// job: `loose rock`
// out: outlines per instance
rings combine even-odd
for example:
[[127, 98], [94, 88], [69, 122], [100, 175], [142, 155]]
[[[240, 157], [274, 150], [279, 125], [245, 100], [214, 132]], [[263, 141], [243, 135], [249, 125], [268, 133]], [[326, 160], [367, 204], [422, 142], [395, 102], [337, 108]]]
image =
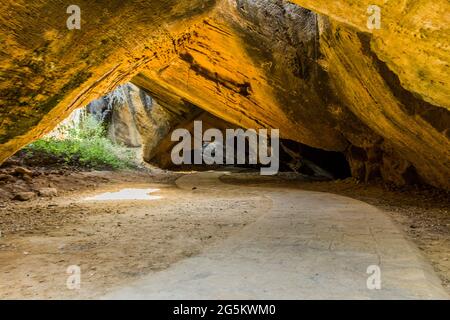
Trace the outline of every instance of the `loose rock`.
[[38, 195], [41, 197], [56, 197], [58, 193], [57, 189], [55, 188], [43, 188], [38, 190]]
[[18, 175], [27, 176], [32, 177], [33, 176], [33, 172], [30, 170], [26, 168], [22, 167], [18, 167], [14, 169], [14, 173]]
[[33, 192], [19, 192], [14, 196], [13, 200], [24, 201], [28, 201], [36, 197], [36, 194]]
[[10, 182], [15, 180], [16, 179], [12, 176], [8, 174], [0, 174], [0, 181]]

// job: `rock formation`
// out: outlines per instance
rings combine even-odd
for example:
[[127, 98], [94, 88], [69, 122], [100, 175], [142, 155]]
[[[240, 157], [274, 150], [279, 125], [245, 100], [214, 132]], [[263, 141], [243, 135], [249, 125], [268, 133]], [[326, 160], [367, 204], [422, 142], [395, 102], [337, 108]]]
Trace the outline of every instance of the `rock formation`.
[[130, 83], [121, 86], [106, 96], [94, 101], [87, 106], [88, 112], [96, 116], [97, 120], [104, 122], [107, 127], [108, 137], [115, 142], [130, 147], [143, 147], [144, 160], [150, 161], [157, 151], [157, 148], [162, 141], [169, 136], [169, 133], [181, 123], [189, 121], [202, 112], [200, 109], [188, 104], [173, 105], [169, 104], [160, 104], [143, 90]]
[[[244, 128], [280, 128], [282, 137], [316, 148], [346, 154], [353, 176], [366, 181], [378, 177], [400, 184], [422, 182], [446, 189], [450, 189], [450, 97], [449, 2], [445, 0], [427, 1], [355, 1], [295, 0], [291, 3], [283, 0], [105, 1], [79, 1], [83, 17], [81, 30], [66, 30], [65, 25], [65, 6], [58, 2], [40, 0], [27, 4], [15, 1], [6, 1], [1, 4], [0, 27], [4, 44], [0, 52], [1, 63], [0, 162], [28, 143], [50, 130], [73, 110], [105, 95], [119, 85], [131, 81], [151, 95], [165, 112], [178, 114], [178, 121], [189, 121], [198, 116], [190, 111], [201, 109], [222, 120]], [[161, 140], [171, 131], [164, 116], [153, 124], [162, 127], [159, 139], [145, 139], [156, 144], [146, 146], [146, 159], [153, 158]], [[367, 30], [367, 9], [370, 4], [378, 5], [382, 11], [381, 30]]]

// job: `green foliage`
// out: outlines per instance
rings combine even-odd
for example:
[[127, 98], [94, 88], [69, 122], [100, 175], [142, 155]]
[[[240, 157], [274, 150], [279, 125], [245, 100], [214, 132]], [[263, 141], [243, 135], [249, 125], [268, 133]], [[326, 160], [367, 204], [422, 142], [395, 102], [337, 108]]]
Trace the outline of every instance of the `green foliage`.
[[133, 151], [122, 146], [114, 143], [106, 137], [106, 132], [104, 126], [100, 123], [91, 115], [87, 115], [75, 126], [64, 125], [59, 127], [56, 132], [63, 137], [50, 136], [40, 139], [29, 145], [23, 150], [27, 158], [35, 156], [57, 159], [57, 162], [69, 165], [95, 169], [122, 169], [136, 167]]

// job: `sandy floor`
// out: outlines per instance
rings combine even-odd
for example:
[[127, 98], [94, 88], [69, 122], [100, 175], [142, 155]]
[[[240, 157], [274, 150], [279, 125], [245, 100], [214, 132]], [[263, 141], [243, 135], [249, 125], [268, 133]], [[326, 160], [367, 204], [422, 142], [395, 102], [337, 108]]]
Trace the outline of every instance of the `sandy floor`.
[[[0, 298], [88, 298], [102, 294], [106, 288], [124, 283], [138, 276], [164, 269], [178, 260], [198, 254], [203, 248], [252, 222], [268, 203], [261, 199], [245, 197], [230, 199], [225, 196], [211, 199], [193, 190], [189, 193], [181, 192], [171, 184], [151, 183], [130, 174], [135, 182], [107, 184], [106, 180], [124, 179], [124, 174], [108, 178], [102, 173], [105, 185], [96, 188], [95, 193], [91, 191], [78, 192], [70, 196], [55, 199], [6, 204], [1, 213], [1, 227], [4, 233], [0, 239]], [[131, 187], [136, 188], [159, 188], [155, 195], [162, 196], [161, 200], [149, 201], [128, 201], [86, 202], [82, 200], [87, 196]], [[72, 265], [79, 265], [82, 271], [82, 289], [78, 291], [66, 290], [66, 269]]]
[[[52, 185], [59, 188], [61, 196], [53, 199], [38, 199], [27, 202], [3, 201], [0, 206], [0, 298], [88, 298], [102, 295], [111, 287], [120, 286], [148, 273], [165, 269], [176, 262], [198, 254], [218, 241], [226, 238], [254, 221], [271, 206], [271, 202], [263, 197], [246, 194], [230, 197], [225, 194], [219, 194], [213, 198], [194, 188], [191, 192], [180, 192], [172, 182], [181, 174], [121, 173], [94, 172], [56, 175], [51, 174], [45, 178], [36, 178], [35, 183], [44, 185], [51, 178]], [[361, 186], [351, 182], [325, 183], [309, 183], [294, 181], [254, 181], [245, 177], [226, 182], [265, 185], [281, 183], [290, 187], [332, 192], [363, 200], [383, 209], [387, 209], [399, 224], [418, 245], [432, 262], [448, 289], [450, 269], [449, 262], [449, 205], [442, 198], [437, 204], [435, 195], [428, 202], [416, 196], [399, 192], [388, 192], [379, 187]], [[81, 201], [86, 197], [108, 191], [130, 188], [158, 188], [162, 199], [154, 201], [121, 201], [94, 203]], [[81, 266], [83, 287], [80, 291], [68, 290], [66, 286], [67, 277], [66, 270], [71, 265]]]

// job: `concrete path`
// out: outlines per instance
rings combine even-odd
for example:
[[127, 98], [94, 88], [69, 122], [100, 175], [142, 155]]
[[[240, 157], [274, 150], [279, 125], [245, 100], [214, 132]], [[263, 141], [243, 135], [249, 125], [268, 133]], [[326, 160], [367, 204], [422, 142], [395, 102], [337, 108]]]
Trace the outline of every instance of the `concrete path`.
[[[259, 193], [271, 199], [273, 204], [256, 222], [244, 228], [233, 236], [215, 245], [199, 255], [182, 261], [161, 272], [153, 273], [125, 287], [117, 289], [102, 298], [107, 299], [450, 299], [431, 267], [422, 257], [417, 248], [404, 237], [385, 214], [376, 208], [360, 201], [332, 194], [289, 189], [233, 186], [221, 183], [217, 178], [224, 173], [200, 173], [183, 177], [176, 184], [190, 193], [195, 186], [198, 192], [210, 192], [212, 197], [215, 192], [238, 193]], [[369, 267], [372, 272], [380, 270], [381, 289], [370, 290], [366, 284], [371, 274], [366, 273]]]

